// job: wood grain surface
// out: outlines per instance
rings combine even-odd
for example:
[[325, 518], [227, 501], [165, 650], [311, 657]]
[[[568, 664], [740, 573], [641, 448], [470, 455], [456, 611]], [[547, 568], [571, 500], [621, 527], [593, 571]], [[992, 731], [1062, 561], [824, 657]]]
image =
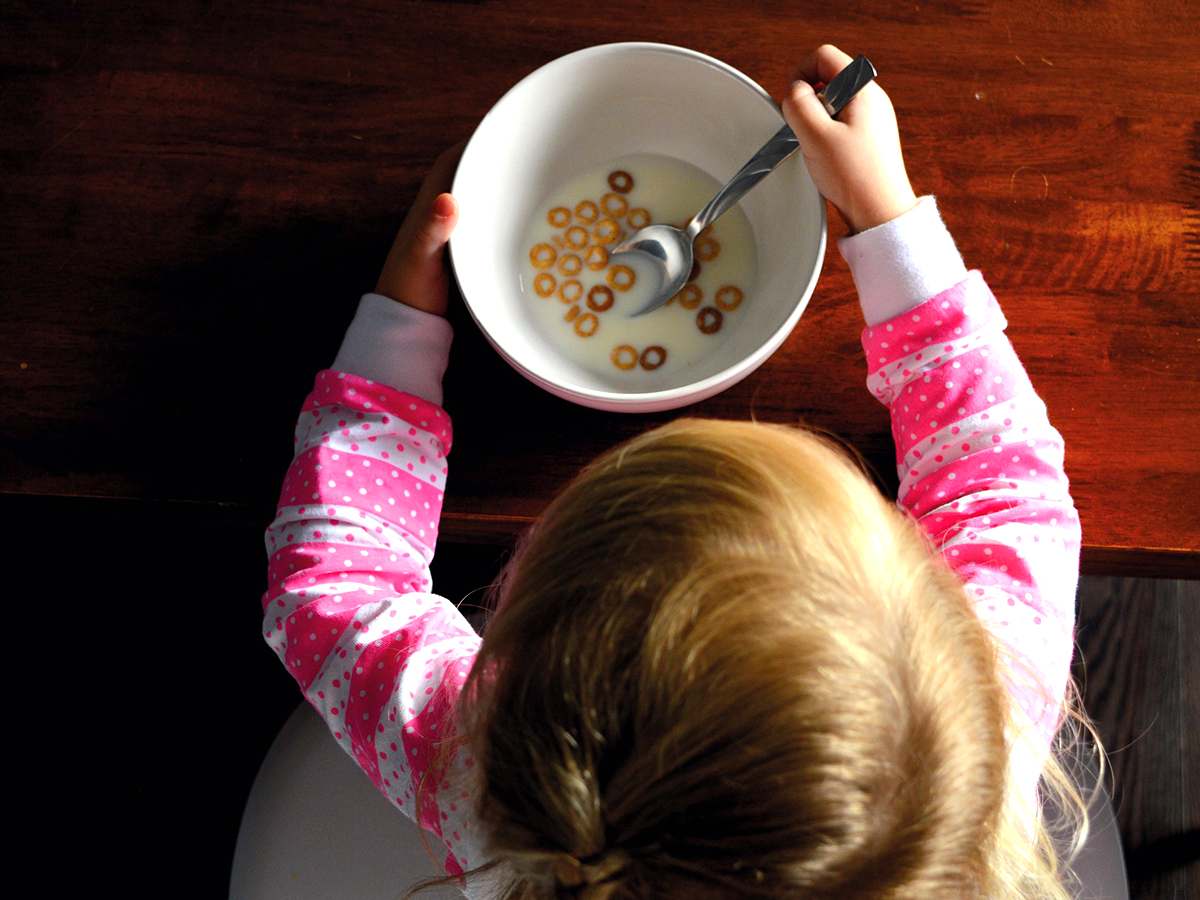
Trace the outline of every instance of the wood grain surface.
[[[1200, 7], [1190, 2], [1044, 2], [773, 3], [751, 0], [647, 6], [624, 1], [558, 10], [534, 2], [345, 2], [8, 0], [0, 10], [0, 344], [0, 492], [34, 496], [152, 499], [237, 507], [252, 521], [268, 517], [289, 452], [293, 416], [317, 369], [329, 363], [361, 292], [370, 289], [397, 226], [426, 168], [441, 149], [469, 135], [482, 116], [520, 78], [559, 55], [599, 42], [651, 39], [714, 54], [780, 96], [801, 53], [824, 40], [870, 56], [897, 108], [914, 187], [936, 196], [969, 266], [982, 268], [1009, 315], [1009, 333], [1068, 444], [1067, 468], [1084, 524], [1084, 566], [1092, 572], [1200, 575], [1200, 414], [1200, 86], [1196, 49]], [[862, 451], [888, 487], [896, 481], [886, 413], [863, 388], [859, 315], [848, 270], [832, 248], [809, 310], [787, 342], [758, 372], [719, 396], [684, 410], [647, 416], [597, 413], [552, 398], [517, 375], [490, 349], [461, 310], [445, 398], [457, 429], [443, 535], [457, 541], [509, 542], [583, 463], [617, 440], [680, 413], [805, 422], [833, 431]], [[213, 414], [235, 404], [243, 431], [235, 440], [212, 430]]]

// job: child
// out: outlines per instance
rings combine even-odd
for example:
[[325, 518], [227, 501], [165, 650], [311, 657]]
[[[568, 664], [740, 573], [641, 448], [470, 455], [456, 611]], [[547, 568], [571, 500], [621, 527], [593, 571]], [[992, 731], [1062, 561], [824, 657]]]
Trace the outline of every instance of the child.
[[890, 100], [870, 84], [832, 121], [813, 92], [851, 59], [826, 45], [803, 60], [783, 106], [813, 178], [854, 233], [839, 243], [860, 291], [870, 388], [890, 409], [902, 481], [898, 511], [840, 451], [809, 433], [781, 426], [681, 419], [620, 446], [595, 462], [556, 499], [507, 570], [497, 614], [482, 641], [450, 602], [431, 593], [428, 570], [437, 532], [452, 427], [439, 404], [450, 339], [443, 249], [458, 216], [447, 186], [455, 155], [439, 160], [400, 231], [374, 294], [364, 298], [332, 369], [319, 374], [296, 431], [296, 451], [267, 540], [271, 563], [264, 633], [339, 741], [387, 797], [446, 843], [445, 870], [478, 897], [1066, 897], [1037, 809], [1039, 772], [1049, 787], [1066, 783], [1049, 747], [1065, 712], [1080, 531], [1062, 470], [1063, 446], [1004, 335], [1004, 316], [978, 273], [968, 273], [930, 198], [917, 199], [908, 182]]

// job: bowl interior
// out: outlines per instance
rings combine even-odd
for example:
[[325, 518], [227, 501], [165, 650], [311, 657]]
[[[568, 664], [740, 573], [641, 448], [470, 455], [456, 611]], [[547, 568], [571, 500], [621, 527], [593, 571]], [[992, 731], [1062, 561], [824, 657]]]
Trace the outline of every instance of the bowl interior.
[[723, 185], [784, 122], [775, 102], [750, 79], [716, 60], [686, 49], [654, 44], [612, 44], [582, 50], [549, 63], [518, 83], [484, 118], [465, 150], [452, 188], [461, 205], [460, 222], [450, 242], [454, 271], [473, 317], [498, 351], [524, 374], [555, 393], [589, 405], [616, 408], [631, 404], [678, 405], [716, 392], [760, 365], [790, 332], [812, 292], [825, 248], [825, 207], [797, 153], [740, 201], [753, 230], [757, 254], [754, 316], [741, 316], [719, 348], [689, 369], [648, 388], [644, 380], [631, 386], [581, 367], [545, 338], [532, 318], [519, 278], [528, 250], [524, 243], [532, 217], [544, 214], [542, 203], [553, 189], [606, 160], [633, 153], [657, 153], [695, 165]]

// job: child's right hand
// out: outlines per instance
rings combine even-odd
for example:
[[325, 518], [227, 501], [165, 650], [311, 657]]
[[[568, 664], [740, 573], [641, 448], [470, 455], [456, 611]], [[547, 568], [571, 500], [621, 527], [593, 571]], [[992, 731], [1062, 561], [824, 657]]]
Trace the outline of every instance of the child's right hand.
[[875, 81], [865, 86], [843, 109], [837, 119], [830, 118], [815, 90], [829, 81], [853, 59], [833, 45], [823, 45], [807, 55], [792, 75], [793, 81], [781, 106], [785, 118], [797, 136], [809, 172], [821, 194], [831, 201], [852, 232], [859, 232], [887, 222], [912, 209], [918, 203], [905, 170], [894, 109], [888, 96]]

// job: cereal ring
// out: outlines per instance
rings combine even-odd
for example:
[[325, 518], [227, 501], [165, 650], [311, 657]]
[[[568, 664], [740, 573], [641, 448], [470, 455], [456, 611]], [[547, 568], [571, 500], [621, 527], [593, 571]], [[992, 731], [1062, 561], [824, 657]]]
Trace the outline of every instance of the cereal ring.
[[611, 356], [612, 361], [615, 366], [622, 370], [630, 370], [636, 366], [639, 358], [636, 349], [629, 345], [619, 345], [613, 349]]
[[562, 228], [569, 224], [571, 220], [571, 211], [565, 207], [555, 207], [548, 212], [547, 217], [550, 224], [557, 228]]
[[546, 269], [553, 265], [557, 256], [556, 248], [544, 243], [539, 243], [532, 248], [530, 252], [530, 260], [533, 266], [538, 269]]
[[695, 242], [695, 258], [706, 262], [716, 258], [719, 253], [721, 248], [719, 242], [710, 236], [701, 234]]
[[578, 280], [572, 279], [567, 279], [559, 287], [558, 291], [561, 301], [565, 303], [575, 303], [583, 296], [583, 289], [581, 284]]
[[665, 362], [667, 355], [667, 351], [662, 347], [658, 345], [652, 345], [644, 349], [639, 359], [640, 366], [647, 370], [654, 370], [661, 366]]
[[602, 245], [608, 245], [613, 243], [617, 239], [621, 229], [617, 222], [610, 218], [605, 218], [597, 222], [593, 229], [592, 234], [597, 244]]
[[605, 247], [593, 244], [587, 248], [584, 258], [588, 268], [594, 271], [598, 271], [603, 269], [608, 265], [609, 255]]
[[557, 268], [560, 273], [566, 276], [571, 276], [578, 275], [583, 267], [583, 260], [576, 254], [563, 254], [558, 260]]
[[552, 243], [559, 249], [563, 249], [565, 245], [561, 236], [557, 234], [553, 234], [551, 238]]
[[696, 317], [697, 328], [704, 334], [714, 334], [721, 328], [723, 320], [723, 316], [722, 312], [714, 307], [704, 307]]
[[731, 311], [736, 309], [742, 302], [744, 298], [744, 294], [738, 287], [730, 285], [725, 285], [718, 289], [715, 296], [715, 301], [717, 306], [726, 311]]
[[617, 170], [609, 174], [607, 181], [611, 189], [620, 194], [626, 194], [630, 192], [634, 186], [634, 180], [631, 174], [623, 170]]
[[584, 313], [574, 320], [573, 327], [576, 333], [581, 337], [589, 337], [596, 333], [599, 323], [597, 317], [591, 313]]
[[571, 323], [579, 314], [580, 310], [578, 305], [572, 305], [564, 316], [564, 320]]
[[689, 283], [676, 295], [682, 308], [690, 310], [695, 309], [699, 306], [703, 299], [703, 292], [699, 286], [694, 284]]
[[646, 227], [651, 223], [651, 218], [649, 213], [646, 209], [640, 208], [633, 208], [628, 211], [627, 220], [631, 228], [640, 229]]
[[636, 281], [636, 276], [633, 270], [627, 266], [623, 265], [617, 265], [610, 268], [606, 275], [606, 279], [609, 285], [621, 291], [626, 291], [630, 289]]
[[577, 221], [586, 224], [590, 224], [596, 221], [599, 215], [599, 210], [597, 206], [593, 201], [587, 200], [583, 200], [575, 206], [575, 216]]
[[581, 226], [576, 225], [567, 229], [565, 233], [565, 239], [568, 246], [572, 249], [581, 249], [587, 245], [588, 237], [587, 230]]
[[554, 292], [557, 285], [555, 277], [551, 274], [547, 272], [542, 272], [535, 277], [533, 284], [535, 290], [538, 295], [542, 297], [550, 297]]
[[628, 208], [628, 201], [623, 197], [614, 193], [609, 193], [602, 196], [600, 206], [607, 215], [613, 218], [619, 218], [625, 215]]
[[595, 312], [603, 312], [609, 309], [614, 303], [614, 293], [609, 287], [602, 285], [594, 285], [588, 292], [586, 302], [588, 307]]

